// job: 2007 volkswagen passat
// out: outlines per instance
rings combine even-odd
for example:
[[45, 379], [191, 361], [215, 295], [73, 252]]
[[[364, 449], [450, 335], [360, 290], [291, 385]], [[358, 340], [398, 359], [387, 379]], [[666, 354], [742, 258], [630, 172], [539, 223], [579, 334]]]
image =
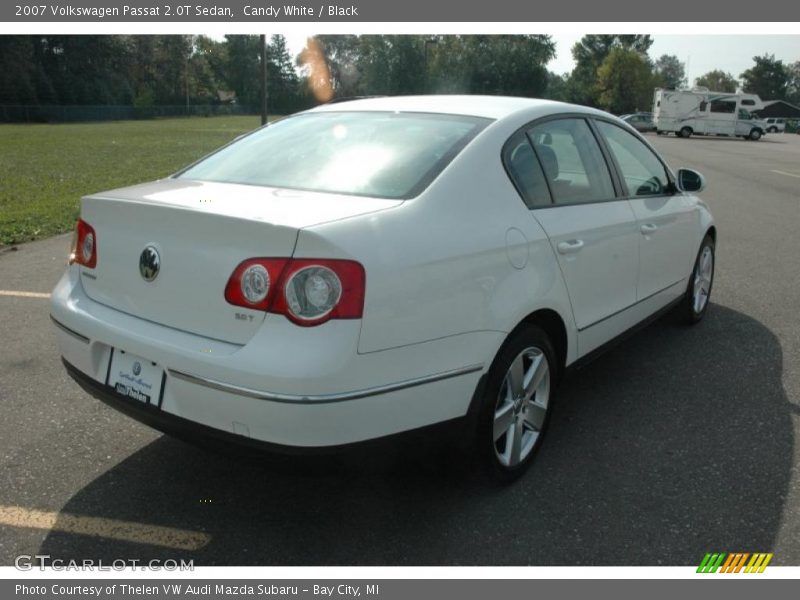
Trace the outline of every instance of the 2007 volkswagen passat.
[[225, 438], [279, 449], [342, 446], [457, 419], [484, 464], [501, 477], [514, 478], [529, 464], [547, 425], [557, 383], [565, 368], [594, 354], [613, 339], [673, 307], [694, 323], [705, 315], [712, 284], [716, 230], [706, 205], [693, 194], [704, 186], [703, 177], [691, 170], [672, 171], [636, 130], [607, 114], [593, 109], [540, 100], [495, 97], [431, 96], [365, 99], [322, 106], [255, 131], [166, 179], [84, 197], [69, 267], [52, 294], [52, 312], [66, 369], [86, 390], [125, 413], [166, 432]]

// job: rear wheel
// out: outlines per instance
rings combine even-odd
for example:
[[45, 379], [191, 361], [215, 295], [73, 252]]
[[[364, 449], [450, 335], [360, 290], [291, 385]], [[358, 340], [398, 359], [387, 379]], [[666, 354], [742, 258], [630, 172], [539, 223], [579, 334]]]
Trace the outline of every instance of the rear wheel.
[[687, 138], [688, 138], [692, 135], [693, 131], [690, 127], [683, 127], [680, 131], [679, 133], [680, 137]]
[[497, 480], [508, 482], [517, 478], [528, 468], [534, 455], [541, 443], [549, 419], [552, 402], [550, 398], [556, 382], [558, 365], [552, 343], [544, 331], [532, 324], [521, 328], [508, 339], [498, 354], [487, 376], [487, 382], [479, 413], [476, 446], [478, 458], [490, 475]]
[[777, 133], [778, 129], [776, 127], [772, 127], [768, 129], [769, 134], [770, 133]]

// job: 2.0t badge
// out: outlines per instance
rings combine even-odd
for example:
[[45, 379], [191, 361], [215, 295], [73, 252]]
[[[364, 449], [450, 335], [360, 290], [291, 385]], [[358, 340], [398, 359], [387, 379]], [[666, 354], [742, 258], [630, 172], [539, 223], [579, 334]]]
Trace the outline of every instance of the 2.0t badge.
[[147, 246], [140, 255], [139, 262], [139, 270], [143, 279], [147, 281], [153, 281], [157, 276], [160, 270], [160, 255], [154, 246]]

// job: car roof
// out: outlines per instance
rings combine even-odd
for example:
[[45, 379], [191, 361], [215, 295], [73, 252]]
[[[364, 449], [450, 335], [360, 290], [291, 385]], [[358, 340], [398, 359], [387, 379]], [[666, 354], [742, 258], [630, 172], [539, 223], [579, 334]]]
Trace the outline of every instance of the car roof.
[[407, 112], [418, 112], [472, 116], [493, 119], [502, 119], [518, 113], [527, 112], [538, 109], [544, 114], [560, 112], [585, 112], [590, 115], [599, 112], [586, 107], [548, 100], [518, 97], [467, 95], [421, 95], [414, 96], [375, 97], [327, 104], [314, 108], [309, 112], [376, 111]]

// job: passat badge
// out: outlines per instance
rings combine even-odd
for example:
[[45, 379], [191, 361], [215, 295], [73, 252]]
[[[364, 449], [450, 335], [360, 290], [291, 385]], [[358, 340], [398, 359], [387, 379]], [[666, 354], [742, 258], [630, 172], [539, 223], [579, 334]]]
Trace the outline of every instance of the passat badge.
[[160, 255], [154, 246], [147, 246], [142, 252], [139, 259], [139, 270], [143, 279], [147, 281], [153, 281], [157, 276], [160, 270]]

